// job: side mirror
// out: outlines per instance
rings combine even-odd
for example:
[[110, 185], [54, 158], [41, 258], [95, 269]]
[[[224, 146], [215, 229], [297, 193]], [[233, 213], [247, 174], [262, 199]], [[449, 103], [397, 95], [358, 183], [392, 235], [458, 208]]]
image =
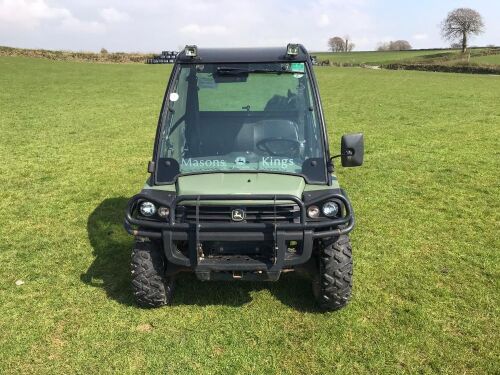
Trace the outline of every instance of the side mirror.
[[355, 133], [353, 134], [347, 134], [342, 136], [341, 141], [341, 162], [343, 167], [355, 167], [363, 165], [364, 151], [364, 138], [362, 133]]

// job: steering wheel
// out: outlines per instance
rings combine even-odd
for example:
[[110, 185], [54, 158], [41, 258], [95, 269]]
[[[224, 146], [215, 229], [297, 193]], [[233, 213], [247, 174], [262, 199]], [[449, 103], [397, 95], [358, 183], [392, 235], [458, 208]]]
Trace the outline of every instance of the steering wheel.
[[298, 155], [300, 150], [300, 142], [295, 140], [282, 138], [265, 138], [257, 142], [256, 147], [261, 151], [267, 152], [270, 156], [290, 157], [294, 157]]

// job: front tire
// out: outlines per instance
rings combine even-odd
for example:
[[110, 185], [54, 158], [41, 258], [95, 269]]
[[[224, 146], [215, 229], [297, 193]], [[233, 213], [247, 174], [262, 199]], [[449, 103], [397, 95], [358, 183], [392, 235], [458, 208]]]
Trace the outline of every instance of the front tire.
[[325, 241], [320, 244], [320, 248], [318, 256], [318, 273], [314, 279], [313, 284], [313, 290], [316, 298], [321, 309], [329, 311], [337, 310], [345, 306], [348, 302], [351, 296], [352, 289], [353, 263], [352, 248], [348, 235], [342, 235], [329, 241]]
[[140, 242], [136, 241], [132, 254], [131, 266], [132, 286], [134, 296], [136, 301], [140, 306], [151, 308], [163, 306], [171, 303], [173, 294], [174, 285], [173, 278], [165, 276], [165, 273], [167, 261], [162, 251], [161, 247], [153, 242]]

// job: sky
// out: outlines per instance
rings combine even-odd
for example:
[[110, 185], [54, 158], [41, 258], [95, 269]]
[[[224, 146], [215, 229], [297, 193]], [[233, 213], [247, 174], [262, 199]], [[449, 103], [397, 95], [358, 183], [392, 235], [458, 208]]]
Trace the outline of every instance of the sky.
[[486, 27], [485, 33], [471, 40], [472, 45], [500, 44], [500, 0], [422, 0], [418, 1], [374, 0], [257, 0], [246, 1], [224, 0], [0, 0], [0, 45], [24, 48], [60, 49], [82, 51], [98, 51], [103, 47], [109, 51], [140, 52], [157, 52], [163, 50], [178, 50], [188, 43], [203, 47], [281, 46], [291, 42], [301, 42], [311, 51], [326, 51], [329, 37], [349, 35], [357, 50], [374, 50], [380, 42], [401, 39], [408, 40], [414, 48], [446, 47], [450, 44], [440, 38], [439, 25], [450, 10], [460, 7], [469, 7], [478, 11], [483, 17]]

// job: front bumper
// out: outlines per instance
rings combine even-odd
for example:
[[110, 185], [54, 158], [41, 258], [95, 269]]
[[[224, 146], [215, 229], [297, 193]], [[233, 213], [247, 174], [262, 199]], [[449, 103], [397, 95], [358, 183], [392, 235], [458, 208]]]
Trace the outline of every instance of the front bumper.
[[[126, 212], [124, 225], [127, 232], [135, 236], [145, 237], [162, 240], [165, 254], [169, 262], [175, 265], [193, 269], [199, 279], [206, 280], [213, 279], [216, 274], [217, 278], [242, 279], [277, 280], [282, 270], [307, 262], [311, 257], [314, 239], [319, 238], [336, 237], [350, 232], [354, 226], [354, 215], [352, 207], [344, 192], [340, 193], [334, 192], [321, 196], [321, 201], [334, 200], [341, 203], [343, 208], [341, 217], [314, 221], [308, 221], [306, 215], [306, 203], [292, 195], [185, 195], [172, 197], [165, 199], [145, 193], [138, 194], [129, 201]], [[273, 222], [251, 223], [242, 222], [228, 223], [200, 222], [198, 213], [200, 205], [205, 201], [273, 201], [275, 206], [277, 202], [291, 201], [300, 208], [300, 222], [292, 223]], [[274, 254], [270, 260], [260, 260], [246, 256], [220, 256], [205, 258], [199, 251], [204, 241], [245, 242], [264, 242], [273, 244]], [[143, 200], [153, 201], [156, 205], [170, 207], [169, 221], [155, 221], [136, 218], [137, 204]], [[196, 210], [195, 222], [185, 223], [176, 222], [176, 210], [179, 204], [188, 201], [195, 204]], [[181, 253], [176, 246], [176, 241], [186, 241], [188, 245], [188, 254]], [[298, 247], [295, 251], [289, 252], [288, 241], [297, 241]], [[309, 200], [307, 206], [317, 203]]]

